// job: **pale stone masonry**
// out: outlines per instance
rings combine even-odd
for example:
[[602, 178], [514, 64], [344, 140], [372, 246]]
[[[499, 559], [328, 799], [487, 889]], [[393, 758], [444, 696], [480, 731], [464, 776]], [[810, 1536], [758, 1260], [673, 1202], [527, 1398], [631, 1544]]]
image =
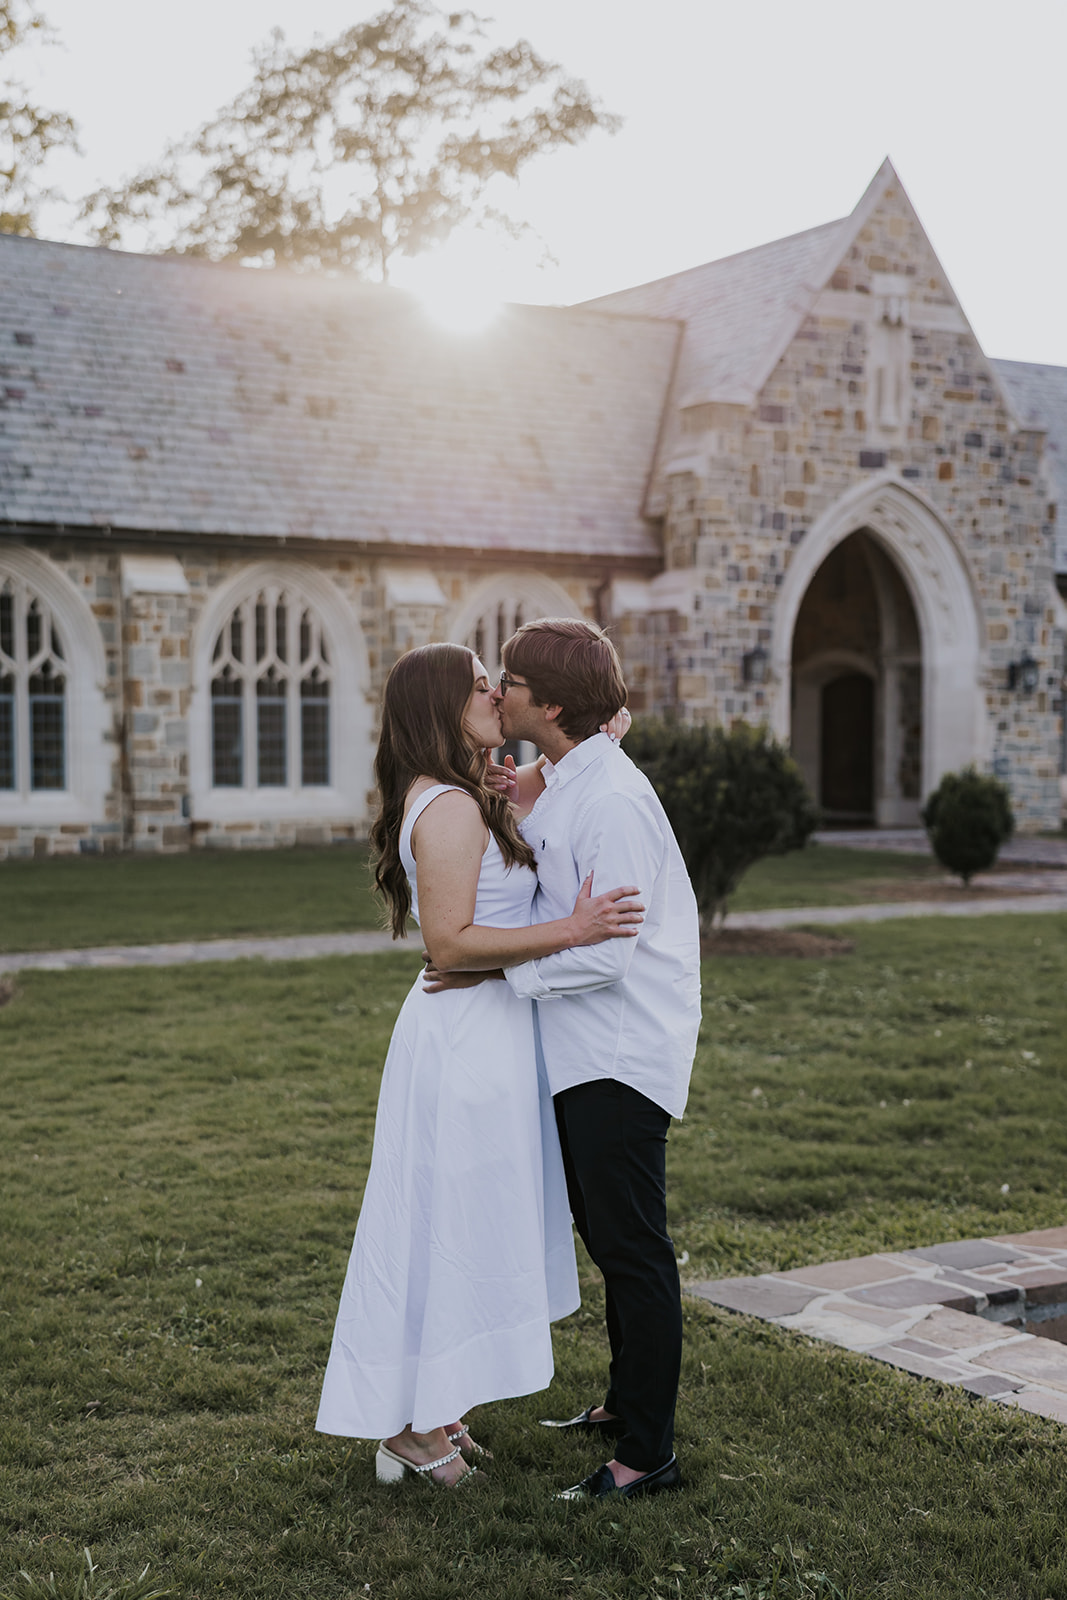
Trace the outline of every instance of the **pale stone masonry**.
[[887, 162], [850, 218], [578, 308], [511, 307], [485, 334], [462, 340], [437, 330], [406, 296], [344, 282], [0, 238], [0, 853], [256, 846], [357, 838], [367, 829], [376, 707], [387, 668], [406, 647], [436, 637], [472, 643], [495, 669], [501, 640], [519, 621], [549, 613], [593, 616], [611, 625], [624, 656], [633, 707], [699, 719], [768, 721], [792, 746], [825, 810], [842, 820], [908, 826], [942, 773], [971, 761], [1006, 778], [1024, 829], [1059, 824], [1065, 608], [1056, 588], [1056, 503], [1067, 499], [1067, 370], [986, 359], [892, 168]]
[[[695, 714], [772, 721], [816, 776], [817, 713], [805, 699], [806, 681], [864, 656], [843, 618], [818, 631], [798, 657], [798, 626], [815, 572], [806, 572], [802, 592], [790, 594], [790, 571], [816, 540], [821, 559], [839, 543], [846, 524], [871, 547], [870, 530], [909, 580], [910, 595], [894, 595], [894, 574], [867, 548], [872, 608], [882, 612], [882, 637], [875, 648], [883, 699], [882, 770], [876, 775], [875, 814], [885, 824], [916, 821], [920, 794], [902, 792], [900, 765], [907, 731], [886, 718], [904, 700], [902, 668], [935, 667], [943, 681], [927, 698], [922, 788], [967, 757], [1008, 776], [1023, 821], [1058, 817], [1058, 750], [1062, 712], [1063, 637], [1053, 571], [1054, 486], [1043, 471], [1041, 431], [1018, 424], [999, 376], [977, 345], [900, 185], [885, 173], [852, 220], [846, 249], [839, 234], [819, 267], [812, 254], [826, 238], [805, 236], [747, 254], [776, 258], [784, 280], [778, 292], [796, 326], [767, 372], [768, 345], [754, 341], [748, 366], [736, 355], [724, 371], [702, 349], [693, 352], [681, 376], [679, 406], [658, 463], [653, 492], [665, 508], [666, 571], [685, 575], [686, 630], [671, 639], [680, 701]], [[688, 316], [694, 299], [730, 301], [758, 276], [757, 263], [738, 258], [598, 302], [601, 306]], [[1009, 688], [1010, 666], [1028, 652], [1037, 661], [1038, 687], [1026, 698]], [[769, 682], [746, 685], [737, 665], [756, 648], [769, 655]], [[937, 640], [921, 641], [924, 590]], [[852, 608], [865, 597], [856, 583], [846, 598]]]

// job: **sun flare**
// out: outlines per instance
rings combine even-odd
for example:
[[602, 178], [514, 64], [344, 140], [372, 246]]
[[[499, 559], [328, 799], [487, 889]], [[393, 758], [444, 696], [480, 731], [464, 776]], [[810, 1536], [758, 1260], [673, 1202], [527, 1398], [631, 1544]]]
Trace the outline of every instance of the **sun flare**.
[[501, 311], [505, 297], [501, 280], [500, 263], [492, 251], [487, 251], [483, 241], [454, 238], [449, 244], [427, 256], [405, 263], [403, 274], [398, 271], [394, 281], [414, 294], [430, 318], [441, 328], [456, 335], [476, 334], [489, 326]]

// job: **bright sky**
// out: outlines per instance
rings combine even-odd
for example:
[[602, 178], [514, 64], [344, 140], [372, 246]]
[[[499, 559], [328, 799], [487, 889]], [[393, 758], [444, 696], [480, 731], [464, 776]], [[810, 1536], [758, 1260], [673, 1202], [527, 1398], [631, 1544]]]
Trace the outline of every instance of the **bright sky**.
[[[500, 201], [532, 224], [559, 264], [539, 268], [543, 246], [478, 234], [394, 273], [410, 286], [459, 278], [496, 298], [558, 303], [574, 301], [669, 273], [825, 222], [850, 212], [885, 156], [890, 154], [987, 354], [1067, 366], [1067, 323], [1063, 287], [1067, 224], [1063, 65], [1067, 55], [1067, 0], [896, 0], [888, 6], [849, 0], [655, 0], [483, 0], [492, 38], [506, 43], [520, 35], [586, 81], [606, 106], [626, 118], [623, 131], [541, 159]], [[212, 113], [246, 83], [251, 49], [277, 25], [298, 45], [380, 11], [378, 0], [39, 0], [66, 48], [44, 51], [20, 68], [44, 102], [78, 119], [85, 156], [55, 162], [54, 175], [72, 195], [127, 175]], [[51, 211], [44, 232], [77, 239], [65, 213]]]

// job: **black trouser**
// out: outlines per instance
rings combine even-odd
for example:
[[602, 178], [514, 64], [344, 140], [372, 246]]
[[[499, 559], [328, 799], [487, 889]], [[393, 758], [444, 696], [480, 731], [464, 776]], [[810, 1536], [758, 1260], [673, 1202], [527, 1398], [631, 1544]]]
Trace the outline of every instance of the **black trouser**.
[[605, 1280], [607, 1325], [611, 1350], [610, 1382], [604, 1409], [623, 1418], [628, 1429], [615, 1448], [614, 1458], [637, 1472], [652, 1471], [668, 1462], [673, 1452], [673, 1424], [680, 1368], [682, 1329], [679, 1279], [674, 1247], [666, 1228], [665, 1156], [669, 1114], [649, 1099], [616, 1079], [590, 1081], [557, 1094], [554, 1101], [572, 1212], [577, 1230]]

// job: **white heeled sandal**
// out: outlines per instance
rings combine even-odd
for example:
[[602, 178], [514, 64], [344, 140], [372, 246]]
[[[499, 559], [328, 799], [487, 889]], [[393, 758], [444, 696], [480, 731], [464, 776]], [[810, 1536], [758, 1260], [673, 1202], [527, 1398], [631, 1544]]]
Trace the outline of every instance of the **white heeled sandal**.
[[[461, 1452], [458, 1447], [439, 1460], [417, 1465], [392, 1451], [383, 1439], [379, 1445], [375, 1458], [376, 1474], [378, 1483], [395, 1483], [401, 1481], [407, 1472], [417, 1476], [431, 1474], [435, 1469], [449, 1465], [461, 1457]], [[441, 1483], [438, 1487], [457, 1487], [478, 1471], [472, 1467], [451, 1485]]]

